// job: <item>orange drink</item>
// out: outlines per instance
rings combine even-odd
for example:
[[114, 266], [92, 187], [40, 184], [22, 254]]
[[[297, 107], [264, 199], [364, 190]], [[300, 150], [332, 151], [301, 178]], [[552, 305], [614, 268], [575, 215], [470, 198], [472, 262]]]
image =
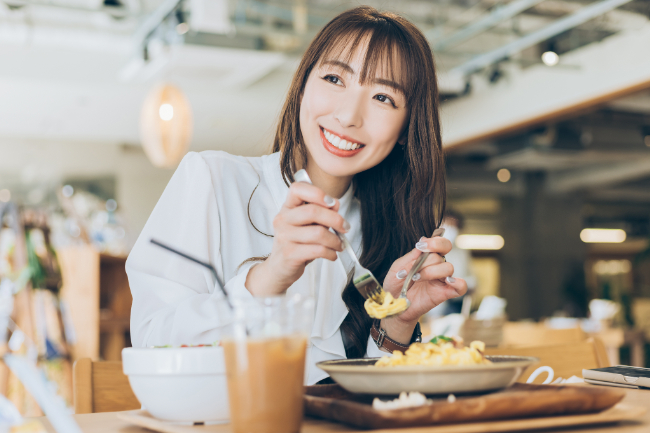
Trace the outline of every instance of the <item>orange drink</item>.
[[232, 426], [235, 433], [295, 433], [299, 432], [303, 414], [303, 405], [302, 401], [306, 345], [305, 335], [295, 335], [268, 339], [252, 339], [244, 341], [227, 340], [223, 342], [225, 358]]
[[269, 298], [259, 298], [236, 305], [231, 335], [222, 340], [224, 351], [232, 430], [236, 433], [298, 433], [302, 422], [305, 364], [307, 340], [313, 317], [313, 300], [297, 296], [281, 296]]

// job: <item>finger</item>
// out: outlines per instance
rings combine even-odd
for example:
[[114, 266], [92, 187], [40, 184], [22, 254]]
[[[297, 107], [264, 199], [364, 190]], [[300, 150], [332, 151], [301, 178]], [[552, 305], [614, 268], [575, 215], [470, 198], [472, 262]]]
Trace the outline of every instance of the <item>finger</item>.
[[447, 285], [451, 287], [455, 290], [458, 295], [456, 296], [461, 296], [465, 294], [467, 291], [467, 284], [465, 280], [461, 278], [455, 277], [446, 277], [445, 281]]
[[319, 258], [323, 258], [332, 261], [336, 261], [338, 257], [335, 250], [326, 247], [322, 245], [310, 244], [304, 244], [294, 249], [291, 257], [297, 261], [304, 261], [305, 263], [309, 263], [314, 260]]
[[350, 228], [350, 224], [336, 211], [313, 204], [307, 204], [296, 208], [288, 210], [284, 216], [285, 223], [295, 226], [303, 226], [313, 224], [317, 224], [326, 227], [331, 227], [340, 232], [348, 232]]
[[291, 209], [302, 205], [305, 203], [311, 203], [315, 204], [338, 211], [339, 205], [339, 201], [327, 195], [319, 188], [313, 185], [308, 184], [304, 182], [294, 182], [289, 188], [289, 193], [285, 202], [284, 207]]
[[427, 267], [443, 263], [447, 262], [445, 261], [447, 260], [440, 255], [436, 253], [431, 253], [424, 262], [420, 269], [423, 269]]
[[428, 238], [422, 237], [416, 245], [417, 249], [423, 252], [432, 252], [437, 253], [443, 255], [447, 254], [452, 248], [452, 244], [448, 239], [440, 237]]
[[294, 227], [288, 234], [287, 239], [292, 242], [298, 244], [307, 244], [320, 245], [336, 251], [342, 251], [343, 247], [340, 238], [326, 228], [320, 225], [310, 225], [306, 226]]
[[423, 280], [444, 280], [448, 277], [452, 277], [454, 270], [454, 266], [450, 263], [446, 262], [435, 265], [429, 266], [425, 268], [420, 269], [420, 273]]

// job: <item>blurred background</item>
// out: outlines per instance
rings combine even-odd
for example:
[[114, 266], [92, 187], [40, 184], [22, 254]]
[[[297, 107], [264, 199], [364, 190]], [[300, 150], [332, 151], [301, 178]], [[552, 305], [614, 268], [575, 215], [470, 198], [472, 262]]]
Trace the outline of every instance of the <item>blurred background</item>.
[[[129, 345], [130, 292], [124, 271], [125, 258], [184, 153], [214, 149], [252, 157], [269, 152], [279, 111], [301, 54], [319, 29], [338, 13], [362, 3], [398, 13], [415, 23], [429, 39], [437, 63], [448, 177], [448, 227], [456, 226], [457, 276], [466, 276], [473, 291], [464, 301], [438, 308], [426, 320], [430, 325], [450, 313], [462, 313], [465, 333], [483, 332], [482, 338], [495, 344], [524, 344], [518, 332], [556, 332], [538, 337], [545, 341], [597, 336], [604, 341], [611, 361], [646, 366], [646, 342], [650, 334], [650, 0], [421, 0], [383, 1], [276, 0], [0, 0], [0, 328], [0, 345], [28, 349], [13, 338], [17, 335], [33, 344], [32, 356], [45, 366], [69, 401], [71, 361], [80, 358], [119, 360], [121, 348]], [[0, 388], [25, 414], [39, 411], [17, 382], [0, 364]], [[2, 305], [9, 316], [7, 334], [2, 319]]]

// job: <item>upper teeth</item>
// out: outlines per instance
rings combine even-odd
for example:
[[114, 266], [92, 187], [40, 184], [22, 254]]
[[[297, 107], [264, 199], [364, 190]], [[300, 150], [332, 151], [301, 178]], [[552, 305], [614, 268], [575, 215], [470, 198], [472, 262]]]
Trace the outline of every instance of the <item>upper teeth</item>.
[[324, 134], [328, 141], [330, 143], [334, 146], [342, 150], [353, 150], [359, 148], [361, 144], [350, 142], [339, 137], [333, 134], [324, 129], [323, 130]]

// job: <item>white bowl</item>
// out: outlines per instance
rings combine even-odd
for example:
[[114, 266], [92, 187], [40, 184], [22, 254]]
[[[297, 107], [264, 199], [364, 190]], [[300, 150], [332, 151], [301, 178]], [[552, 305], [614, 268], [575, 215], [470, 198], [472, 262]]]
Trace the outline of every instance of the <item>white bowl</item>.
[[501, 389], [511, 386], [529, 366], [537, 362], [539, 358], [507, 356], [485, 356], [493, 363], [462, 366], [426, 366], [422, 365], [383, 367], [374, 367], [377, 358], [323, 361], [315, 364], [328, 373], [337, 383], [350, 392], [357, 393], [388, 395], [416, 391], [426, 394], [456, 394], [482, 392]]
[[126, 348], [122, 350], [123, 369], [138, 400], [151, 415], [162, 420], [183, 423], [224, 423], [229, 421], [229, 409], [223, 347], [189, 347], [187, 348]]

